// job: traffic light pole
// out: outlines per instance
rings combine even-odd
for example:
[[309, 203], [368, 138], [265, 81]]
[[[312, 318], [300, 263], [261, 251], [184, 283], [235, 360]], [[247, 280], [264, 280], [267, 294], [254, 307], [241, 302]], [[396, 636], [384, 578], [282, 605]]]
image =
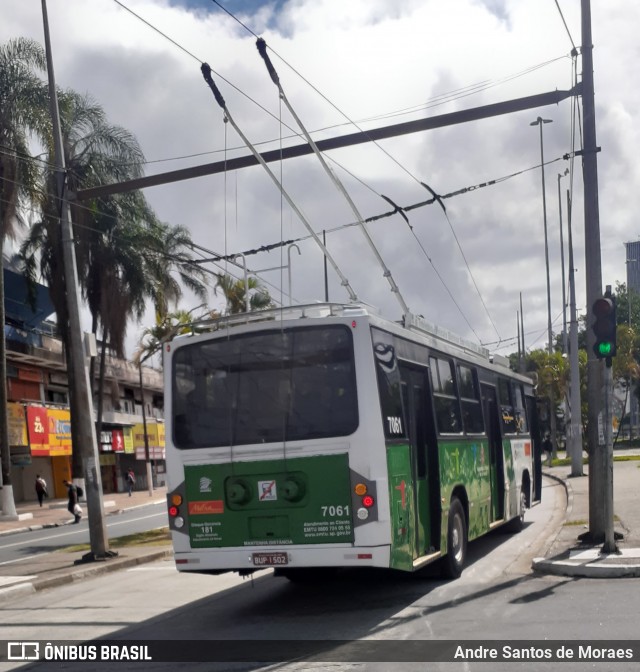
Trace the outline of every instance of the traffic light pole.
[[605, 368], [603, 398], [604, 402], [603, 417], [606, 458], [606, 470], [603, 481], [603, 496], [602, 505], [604, 521], [604, 543], [602, 553], [614, 553], [618, 550], [615, 543], [613, 502], [613, 435], [612, 416], [613, 376], [609, 359]]
[[[587, 305], [591, 306], [602, 293], [602, 281], [597, 168], [597, 152], [593, 68], [590, 0], [581, 0], [582, 32], [582, 93], [584, 128], [583, 170], [584, 190], [585, 244], [585, 261]], [[587, 334], [587, 394], [588, 412], [587, 439], [589, 458], [588, 478], [589, 482], [589, 541], [600, 542], [604, 536], [604, 513], [602, 505], [604, 494], [604, 476], [607, 471], [606, 453], [599, 441], [598, 422], [602, 405], [603, 374], [604, 363], [594, 355], [595, 335], [589, 328]]]

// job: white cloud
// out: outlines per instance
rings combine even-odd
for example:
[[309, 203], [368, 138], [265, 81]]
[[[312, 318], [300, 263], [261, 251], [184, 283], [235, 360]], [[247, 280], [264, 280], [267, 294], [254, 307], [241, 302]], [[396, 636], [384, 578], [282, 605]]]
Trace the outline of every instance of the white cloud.
[[[571, 86], [570, 41], [555, 4], [529, 0], [349, 0], [292, 0], [277, 7], [266, 4], [239, 18], [266, 39], [287, 96], [310, 130], [345, 123], [345, 118], [274, 54], [280, 55], [351, 119], [372, 119], [394, 111], [427, 105], [433, 99], [483, 81], [494, 87], [407, 115], [362, 122], [366, 129]], [[291, 132], [279, 124], [279, 100], [249, 33], [221, 11], [191, 11], [164, 0], [123, 0], [125, 4], [188, 51], [191, 56], [110, 0], [48, 0], [57, 84], [90, 94], [104, 106], [112, 122], [123, 125], [137, 136], [149, 161], [210, 151], [207, 156], [148, 165], [147, 174], [219, 160], [248, 153], [224, 119], [199, 71], [199, 58], [208, 61], [234, 118], [253, 142], [275, 141]], [[370, 231], [412, 310], [456, 332], [473, 337], [467, 322], [485, 343], [498, 340], [492, 321], [503, 339], [516, 336], [515, 317], [522, 291], [527, 329], [546, 340], [546, 292], [540, 171], [535, 170], [446, 201], [448, 215], [491, 317], [488, 317], [444, 215], [436, 204], [409, 213], [410, 222], [430, 261], [400, 216], [373, 223]], [[544, 128], [545, 159], [555, 159], [570, 151], [571, 102], [380, 142], [397, 163], [372, 144], [335, 151], [330, 155], [369, 187], [336, 168], [365, 217], [388, 210], [381, 193], [403, 206], [430, 198], [420, 180], [442, 194], [522, 171], [539, 163], [539, 130], [528, 125], [539, 115], [554, 120]], [[635, 32], [640, 20], [640, 6], [620, 0], [592, 4], [597, 114], [603, 285], [625, 280], [624, 241], [638, 238], [633, 197], [638, 191], [640, 173], [634, 160], [639, 140], [634, 115], [640, 103], [632, 78], [639, 49]], [[189, 226], [196, 243], [219, 252], [243, 250], [307, 234], [261, 168], [147, 189], [146, 194], [162, 219]], [[312, 156], [271, 165], [275, 172], [282, 170], [286, 187], [318, 232], [353, 221], [353, 215]], [[395, 319], [400, 311], [362, 235], [352, 228], [328, 235], [328, 246], [359, 296]], [[568, 165], [562, 160], [546, 168], [547, 206], [554, 319], [561, 311], [557, 176]], [[40, 1], [4, 0], [0, 41], [21, 35], [43, 40]], [[323, 298], [322, 257], [307, 241], [292, 260], [294, 296], [306, 300]], [[574, 222], [579, 309], [585, 309], [581, 166], [575, 163]], [[580, 45], [579, 1], [560, 2], [575, 44]], [[247, 257], [252, 270], [286, 264], [286, 251]], [[275, 296], [287, 281], [287, 271], [265, 274]], [[335, 276], [330, 274], [331, 299], [347, 300]], [[507, 82], [504, 78], [559, 57], [554, 63]], [[356, 130], [343, 124], [317, 135], [324, 138]], [[433, 268], [441, 275], [464, 315], [453, 304]], [[246, 96], [272, 112], [271, 118]], [[293, 127], [289, 114], [282, 112], [282, 120]]]

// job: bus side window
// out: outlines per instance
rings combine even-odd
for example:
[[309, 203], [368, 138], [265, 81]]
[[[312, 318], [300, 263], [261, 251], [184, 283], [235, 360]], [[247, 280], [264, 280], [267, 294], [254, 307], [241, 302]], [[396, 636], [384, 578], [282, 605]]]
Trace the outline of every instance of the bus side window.
[[518, 383], [513, 383], [513, 395], [516, 429], [517, 433], [528, 433], [528, 425], [527, 421], [526, 408], [524, 400], [522, 385]]
[[503, 433], [508, 434], [514, 434], [517, 430], [516, 418], [512, 400], [511, 397], [511, 387], [508, 380], [502, 378], [498, 378], [498, 391]]
[[429, 357], [429, 365], [437, 427], [440, 434], [462, 433], [462, 428], [459, 405], [454, 378], [452, 361], [434, 357]]
[[376, 370], [384, 433], [387, 439], [407, 438], [407, 428], [403, 411], [401, 378], [393, 346], [382, 343], [375, 343], [374, 352], [376, 359]]
[[458, 378], [464, 428], [467, 433], [478, 434], [484, 433], [484, 423], [477, 379], [476, 371], [466, 366], [458, 365]]

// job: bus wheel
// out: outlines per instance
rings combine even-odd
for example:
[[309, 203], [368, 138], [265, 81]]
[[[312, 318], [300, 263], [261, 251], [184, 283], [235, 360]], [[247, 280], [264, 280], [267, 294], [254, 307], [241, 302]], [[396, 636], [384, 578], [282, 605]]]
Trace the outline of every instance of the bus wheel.
[[523, 485], [520, 496], [519, 505], [519, 509], [517, 517], [513, 519], [505, 526], [508, 533], [519, 533], [524, 527], [524, 518], [527, 505], [527, 496]]
[[446, 578], [453, 579], [457, 578], [461, 575], [466, 557], [467, 539], [467, 529], [466, 518], [463, 506], [458, 498], [454, 497], [451, 502], [449, 512], [448, 520], [447, 543], [447, 553], [443, 559], [442, 575]]

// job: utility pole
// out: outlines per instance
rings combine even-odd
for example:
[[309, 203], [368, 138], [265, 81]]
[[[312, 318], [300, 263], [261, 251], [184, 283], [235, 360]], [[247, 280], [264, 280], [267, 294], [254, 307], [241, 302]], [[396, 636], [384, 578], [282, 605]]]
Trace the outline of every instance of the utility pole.
[[[540, 132], [541, 179], [542, 183], [543, 217], [546, 272], [547, 294], [548, 330], [548, 352], [550, 359], [550, 366], [553, 353], [553, 341], [551, 307], [550, 279], [548, 235], [544, 160], [543, 137], [543, 125], [553, 121], [538, 116], [536, 121], [530, 123], [531, 126], [539, 126]], [[553, 449], [553, 456], [557, 455], [557, 435], [555, 401], [552, 383], [549, 393], [549, 418], [551, 438]]]
[[562, 343], [562, 350], [563, 354], [567, 354], [567, 331], [566, 310], [565, 275], [564, 250], [563, 229], [562, 204], [561, 189], [560, 183], [563, 176], [569, 175], [569, 169], [567, 168], [563, 173], [558, 173], [558, 192], [559, 214], [560, 245], [561, 255], [561, 268], [562, 290], [562, 314], [563, 320]]
[[143, 383], [142, 366], [147, 357], [143, 357], [138, 363], [139, 375], [139, 389], [141, 397], [142, 416], [143, 422], [144, 443], [145, 453], [146, 473], [148, 485], [148, 492], [150, 497], [153, 496], [153, 475], [150, 458], [149, 441], [147, 430], [147, 425], [145, 404]]
[[580, 381], [578, 347], [578, 326], [576, 308], [575, 283], [575, 271], [573, 249], [571, 214], [571, 204], [569, 190], [567, 190], [567, 212], [569, 259], [569, 301], [570, 307], [569, 346], [570, 368], [570, 414], [569, 453], [571, 461], [571, 477], [583, 476], [582, 459], [582, 434]]
[[[594, 87], [590, 0], [581, 0], [582, 44], [582, 90], [584, 137], [583, 166], [585, 234], [586, 302], [590, 308], [602, 292], [602, 281], [598, 191], [597, 160], [598, 147], [596, 141]], [[599, 542], [604, 540], [605, 525], [603, 500], [605, 495], [604, 483], [608, 469], [605, 445], [600, 445], [598, 425], [602, 403], [603, 373], [604, 363], [594, 356], [595, 335], [591, 329], [587, 329], [587, 386], [588, 420], [587, 442], [589, 457], [589, 528], [588, 537], [591, 542]]]
[[84, 556], [83, 560], [103, 559], [115, 554], [108, 550], [108, 540], [104, 519], [102, 487], [100, 473], [88, 372], [85, 363], [79, 304], [79, 290], [73, 234], [69, 204], [66, 198], [65, 161], [49, 31], [46, 0], [42, 0], [43, 21], [55, 152], [55, 164], [57, 179], [57, 195], [60, 208], [60, 224], [62, 244], [69, 339], [67, 346], [71, 367], [70, 389], [80, 416], [74, 420], [78, 436], [73, 436], [75, 447], [81, 450], [85, 483], [85, 495], [87, 502], [91, 553]]

